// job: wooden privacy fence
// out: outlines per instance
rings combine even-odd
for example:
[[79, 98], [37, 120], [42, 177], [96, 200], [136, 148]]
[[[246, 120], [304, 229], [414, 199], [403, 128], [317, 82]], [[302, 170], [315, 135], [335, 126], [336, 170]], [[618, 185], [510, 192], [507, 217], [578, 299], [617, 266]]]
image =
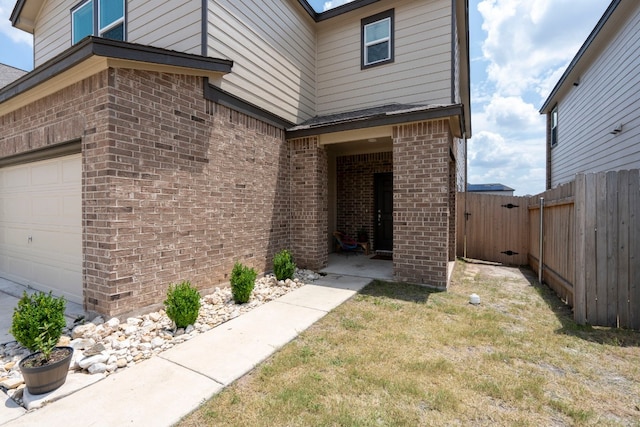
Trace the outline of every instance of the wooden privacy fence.
[[489, 195], [478, 193], [457, 193], [457, 211], [460, 213], [457, 218], [456, 230], [458, 236], [456, 241], [457, 255], [470, 258], [490, 261], [513, 265], [527, 265], [527, 258], [529, 233], [528, 229], [529, 217], [527, 208], [528, 204], [528, 197]]
[[[543, 259], [542, 280], [546, 283], [557, 293], [559, 297], [569, 305], [574, 307], [574, 282], [576, 261], [575, 256], [575, 213], [574, 204], [575, 184], [571, 182], [528, 199], [528, 206], [530, 222], [529, 231], [529, 240], [528, 263], [539, 275], [540, 269], [539, 261], [541, 254]], [[542, 209], [543, 213], [542, 254], [540, 250], [540, 228], [541, 196], [544, 202]]]
[[[640, 182], [638, 170], [577, 175], [575, 181], [532, 197], [511, 199], [500, 196], [485, 196], [467, 193], [458, 199], [458, 255], [469, 257], [510, 264], [529, 264], [560, 297], [574, 309], [576, 323], [640, 329]], [[503, 235], [509, 241], [526, 242], [526, 262], [512, 255], [505, 262], [503, 254], [496, 254], [496, 236]], [[526, 219], [519, 215], [499, 215], [500, 207], [508, 203], [526, 206]], [[518, 227], [524, 230], [525, 237], [511, 231]], [[484, 202], [476, 201], [475, 197], [485, 197]], [[486, 227], [484, 233], [477, 230], [479, 226]], [[544, 201], [541, 208], [540, 198]]]

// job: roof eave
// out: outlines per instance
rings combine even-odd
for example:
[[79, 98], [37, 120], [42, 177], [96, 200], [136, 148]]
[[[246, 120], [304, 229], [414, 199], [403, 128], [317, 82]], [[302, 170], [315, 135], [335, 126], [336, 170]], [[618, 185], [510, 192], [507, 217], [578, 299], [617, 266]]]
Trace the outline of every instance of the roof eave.
[[33, 34], [34, 33], [35, 21], [38, 13], [44, 2], [44, 0], [18, 0], [13, 9], [9, 19], [14, 27]]
[[613, 0], [608, 7], [577, 53], [567, 67], [565, 71], [558, 81], [545, 101], [539, 111], [540, 114], [548, 114], [557, 102], [556, 96], [569, 84], [573, 85], [573, 79], [570, 79], [571, 75], [580, 67], [582, 60], [594, 42], [596, 40], [622, 0]]
[[315, 22], [320, 22], [343, 14], [380, 1], [382, 0], [355, 0], [350, 2], [323, 12], [316, 12], [306, 0], [298, 0], [303, 9], [308, 13]]
[[6, 86], [0, 90], [0, 104], [36, 87], [41, 84], [92, 57], [105, 57], [111, 59], [134, 62], [155, 64], [163, 66], [192, 70], [205, 76], [212, 74], [225, 74], [231, 72], [233, 61], [205, 57], [143, 45], [94, 37], [88, 37], [24, 76]]
[[444, 118], [454, 117], [458, 118], [458, 123], [454, 124], [453, 128], [460, 129], [463, 121], [464, 110], [461, 104], [450, 105], [416, 111], [411, 109], [405, 112], [384, 113], [377, 115], [338, 122], [306, 127], [297, 126], [289, 129], [286, 133], [287, 139], [292, 139], [338, 132], [363, 129], [374, 127], [394, 125]]

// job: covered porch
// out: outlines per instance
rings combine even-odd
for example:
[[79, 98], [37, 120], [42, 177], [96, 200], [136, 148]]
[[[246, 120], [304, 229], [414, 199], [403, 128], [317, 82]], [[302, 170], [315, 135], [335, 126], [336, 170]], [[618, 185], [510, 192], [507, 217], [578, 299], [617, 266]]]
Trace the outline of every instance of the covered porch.
[[447, 289], [450, 275], [449, 265], [455, 258], [455, 194], [461, 166], [457, 161], [463, 142], [459, 137], [462, 127], [462, 106], [416, 106], [390, 105], [384, 107], [318, 118], [288, 131], [287, 136], [292, 148], [292, 190], [293, 194], [292, 249], [298, 263], [306, 267], [320, 271], [346, 259], [333, 256], [336, 249], [334, 231], [340, 231], [357, 239], [360, 230], [366, 231], [372, 255], [378, 252], [392, 254], [391, 275], [392, 280], [432, 286], [441, 289]]

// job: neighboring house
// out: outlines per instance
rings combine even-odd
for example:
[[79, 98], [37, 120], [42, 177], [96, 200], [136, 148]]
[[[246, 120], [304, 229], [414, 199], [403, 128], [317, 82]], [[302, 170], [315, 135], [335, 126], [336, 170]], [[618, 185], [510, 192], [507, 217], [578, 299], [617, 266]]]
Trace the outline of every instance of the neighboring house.
[[0, 89], [21, 77], [27, 73], [26, 71], [4, 64], [0, 63]]
[[505, 185], [497, 183], [491, 184], [467, 184], [467, 191], [472, 192], [493, 195], [501, 195], [512, 196], [515, 190]]
[[361, 0], [318, 14], [303, 0], [189, 1], [18, 0], [11, 16], [13, 25], [34, 35], [35, 70], [0, 91], [0, 196], [4, 212], [0, 220], [0, 276], [58, 293], [83, 304], [87, 311], [116, 316], [161, 304], [169, 283], [188, 280], [205, 291], [227, 281], [234, 262], [240, 261], [263, 272], [271, 269], [274, 253], [289, 248], [299, 266], [318, 270], [327, 265], [335, 229], [354, 234], [362, 226], [368, 230], [375, 250], [392, 250], [395, 279], [446, 289], [448, 264], [455, 257], [455, 193], [463, 187], [466, 139], [470, 136], [468, 34], [468, 0]]
[[640, 2], [632, 0], [613, 0], [556, 85], [540, 110], [541, 114], [547, 114], [547, 176], [546, 185], [548, 189], [573, 180], [577, 173], [640, 168], [640, 74], [638, 70], [640, 63]]

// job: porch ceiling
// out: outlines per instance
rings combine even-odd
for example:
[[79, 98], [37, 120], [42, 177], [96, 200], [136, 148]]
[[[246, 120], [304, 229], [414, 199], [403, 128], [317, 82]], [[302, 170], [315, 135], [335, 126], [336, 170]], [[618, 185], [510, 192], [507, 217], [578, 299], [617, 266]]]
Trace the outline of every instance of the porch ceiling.
[[328, 152], [337, 156], [354, 155], [360, 154], [384, 152], [388, 152], [393, 150], [393, 145], [391, 137], [382, 137], [378, 138], [372, 138], [347, 141], [340, 143], [333, 143], [329, 145], [326, 145]]

